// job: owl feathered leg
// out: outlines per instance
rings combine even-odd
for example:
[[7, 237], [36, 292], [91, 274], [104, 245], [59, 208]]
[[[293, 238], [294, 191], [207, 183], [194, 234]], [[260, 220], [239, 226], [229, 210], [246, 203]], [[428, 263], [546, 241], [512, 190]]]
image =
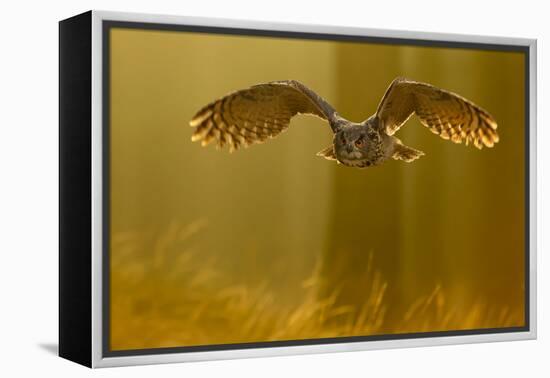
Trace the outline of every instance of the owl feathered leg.
[[396, 160], [401, 160], [407, 162], [411, 162], [426, 154], [424, 152], [413, 148], [408, 146], [405, 146], [399, 139], [395, 138], [395, 142], [394, 144], [392, 158]]
[[320, 151], [315, 155], [322, 157], [323, 157], [328, 160], [337, 161], [337, 159], [334, 151], [334, 147], [335, 146], [331, 145], [330, 146]]

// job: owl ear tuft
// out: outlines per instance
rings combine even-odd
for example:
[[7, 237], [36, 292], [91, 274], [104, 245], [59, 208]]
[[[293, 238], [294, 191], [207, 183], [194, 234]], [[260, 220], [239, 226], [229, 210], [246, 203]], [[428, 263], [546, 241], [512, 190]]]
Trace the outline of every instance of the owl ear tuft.
[[318, 152], [316, 155], [319, 156], [323, 157], [328, 160], [337, 161], [336, 155], [335, 154], [333, 145], [330, 146]]

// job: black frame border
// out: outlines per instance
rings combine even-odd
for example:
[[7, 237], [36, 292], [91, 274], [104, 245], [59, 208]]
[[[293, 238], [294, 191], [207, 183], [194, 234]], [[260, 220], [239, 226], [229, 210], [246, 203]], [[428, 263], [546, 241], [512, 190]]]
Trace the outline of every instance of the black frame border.
[[91, 112], [92, 104], [91, 88], [92, 84], [92, 12], [88, 11], [59, 22], [59, 148], [59, 249], [58, 254], [59, 300], [58, 309], [59, 313], [58, 326], [59, 356], [88, 367], [92, 367], [92, 270], [90, 264], [92, 256], [91, 236], [92, 220], [92, 192], [91, 188], [92, 148], [91, 144], [92, 122]]
[[[442, 41], [424, 39], [383, 37], [307, 32], [190, 25], [108, 20], [103, 20], [101, 33], [102, 43], [102, 191], [103, 198], [102, 211], [102, 313], [102, 357], [116, 357], [232, 350], [316, 345], [374, 341], [399, 340], [438, 337], [481, 335], [530, 331], [530, 180], [531, 176], [530, 165], [530, 46], [493, 43]], [[114, 28], [178, 32], [187, 32], [228, 35], [315, 40], [414, 46], [516, 52], [524, 53], [524, 84], [525, 88], [524, 121], [525, 133], [524, 137], [525, 171], [524, 191], [525, 197], [525, 219], [524, 236], [525, 240], [524, 283], [525, 290], [524, 317], [525, 325], [518, 327], [488, 328], [448, 331], [443, 331], [326, 338], [224, 344], [121, 350], [110, 350], [110, 259], [109, 253], [110, 239], [110, 78], [110, 31]]]

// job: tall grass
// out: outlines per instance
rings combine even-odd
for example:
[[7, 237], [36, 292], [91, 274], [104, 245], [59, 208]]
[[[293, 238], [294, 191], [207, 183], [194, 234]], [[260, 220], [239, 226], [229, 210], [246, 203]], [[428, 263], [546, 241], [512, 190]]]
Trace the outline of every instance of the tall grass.
[[413, 332], [509, 326], [522, 324], [522, 311], [502, 308], [494, 308], [484, 301], [457, 308], [446, 300], [443, 288], [437, 285], [431, 293], [421, 296], [410, 305], [399, 321], [388, 324], [386, 315], [391, 309], [386, 297], [388, 284], [374, 268], [372, 253], [368, 258], [363, 276], [359, 280], [361, 298], [354, 304], [343, 303], [339, 299], [347, 282], [327, 282], [323, 261], [319, 260], [294, 294], [299, 300], [289, 304], [283, 300], [274, 283], [267, 279], [254, 285], [241, 278], [228, 274], [215, 259], [207, 259], [190, 241], [208, 225], [205, 221], [200, 220], [184, 226], [173, 224], [157, 237], [154, 232], [144, 233], [120, 233], [113, 235], [111, 247], [111, 346], [114, 350], [284, 340]]

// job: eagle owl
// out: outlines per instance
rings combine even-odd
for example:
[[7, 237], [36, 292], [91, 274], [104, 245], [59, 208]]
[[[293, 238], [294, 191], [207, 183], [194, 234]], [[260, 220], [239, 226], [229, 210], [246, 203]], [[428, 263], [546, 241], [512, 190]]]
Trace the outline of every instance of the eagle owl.
[[394, 135], [414, 113], [423, 125], [442, 138], [457, 143], [473, 144], [476, 148], [493, 147], [498, 141], [497, 124], [489, 113], [470, 101], [458, 95], [431, 85], [398, 77], [388, 87], [374, 115], [359, 123], [349, 121], [340, 116], [330, 104], [312, 90], [296, 80], [276, 81], [257, 85], [231, 93], [203, 107], [190, 121], [190, 125], [195, 128], [191, 140], [202, 141], [203, 147], [214, 140], [219, 148], [228, 146], [230, 152], [275, 137], [288, 128], [291, 118], [298, 114], [314, 115], [327, 121], [333, 133], [333, 140], [330, 146], [320, 151], [317, 155], [351, 167], [364, 168], [379, 165], [390, 158], [410, 162], [424, 155], [422, 151], [405, 145]]

